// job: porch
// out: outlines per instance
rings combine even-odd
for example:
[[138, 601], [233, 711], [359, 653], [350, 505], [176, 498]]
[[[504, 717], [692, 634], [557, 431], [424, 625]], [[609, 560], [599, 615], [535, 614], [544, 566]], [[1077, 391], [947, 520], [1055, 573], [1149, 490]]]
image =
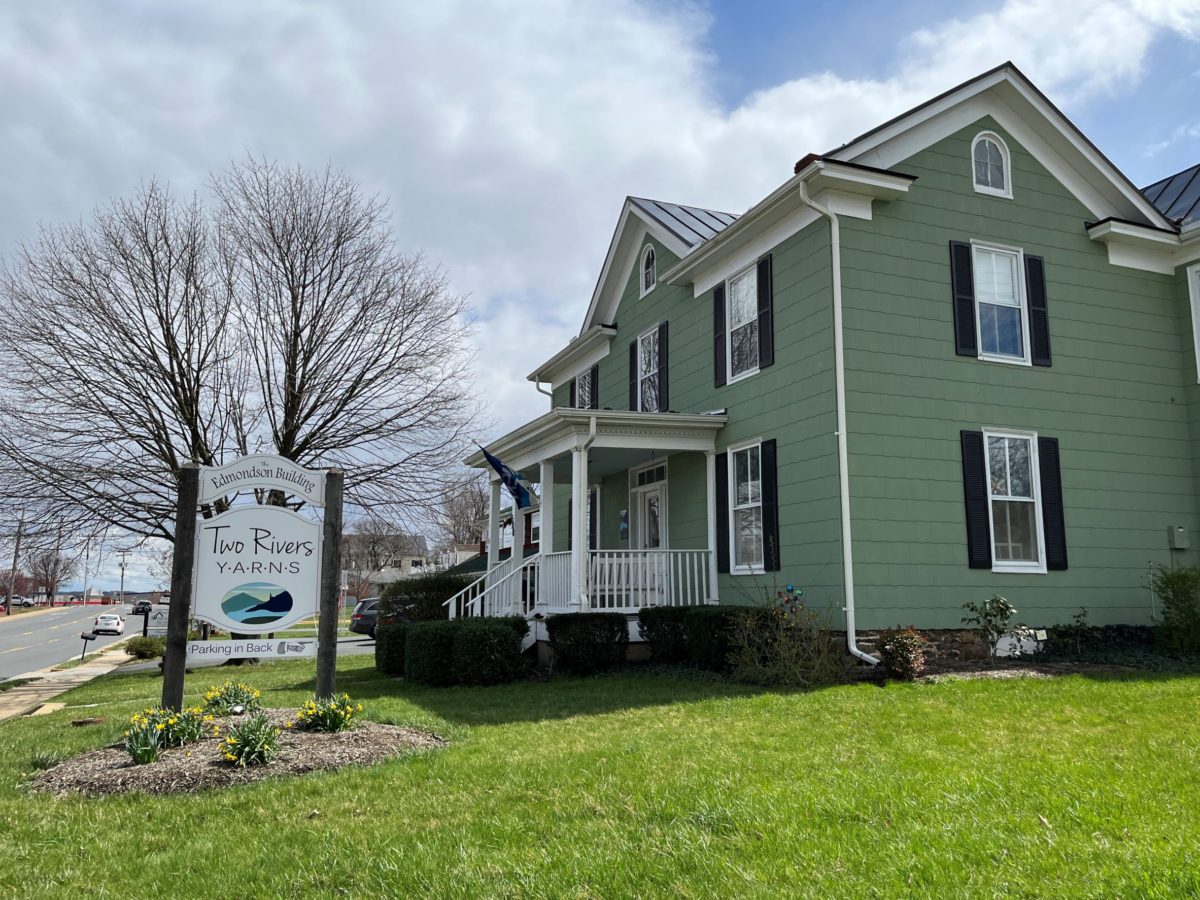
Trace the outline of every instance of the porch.
[[[535, 549], [515, 540], [510, 559], [499, 560], [500, 513], [503, 486], [492, 472], [486, 574], [446, 603], [450, 617], [598, 611], [632, 613], [646, 606], [702, 605], [716, 602], [715, 437], [727, 420], [723, 412], [700, 415], [558, 408], [495, 442], [487, 449], [529, 482], [539, 485], [540, 535]], [[679, 480], [674, 507], [668, 500], [668, 468], [687, 475]], [[513, 534], [524, 535], [524, 519], [533, 511], [514, 509]], [[490, 470], [481, 452], [466, 459], [467, 465]], [[673, 542], [673, 529], [683, 536]]]

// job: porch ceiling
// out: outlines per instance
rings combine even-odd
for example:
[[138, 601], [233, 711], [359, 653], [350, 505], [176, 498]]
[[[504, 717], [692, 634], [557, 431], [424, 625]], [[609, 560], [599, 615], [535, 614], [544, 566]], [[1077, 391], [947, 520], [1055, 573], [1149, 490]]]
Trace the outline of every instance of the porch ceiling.
[[[556, 460], [568, 457], [571, 451], [588, 443], [595, 450], [594, 463], [612, 472], [649, 460], [655, 452], [693, 451], [700, 452], [715, 450], [715, 435], [728, 421], [724, 412], [709, 414], [655, 413], [611, 410], [584, 410], [559, 407], [489, 444], [487, 450], [533, 481], [540, 479], [536, 469], [542, 461], [555, 460], [555, 480], [569, 481], [569, 467], [561, 469]], [[482, 452], [475, 452], [464, 460], [467, 465], [476, 468], [488, 468]]]

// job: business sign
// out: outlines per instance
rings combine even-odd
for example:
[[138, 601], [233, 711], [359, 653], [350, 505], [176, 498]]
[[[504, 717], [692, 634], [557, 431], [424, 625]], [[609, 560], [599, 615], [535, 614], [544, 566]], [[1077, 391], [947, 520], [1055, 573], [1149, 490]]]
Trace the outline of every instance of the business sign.
[[148, 636], [165, 636], [167, 632], [169, 609], [166, 605], [152, 607], [151, 611], [146, 614], [145, 625], [145, 634]]
[[260, 634], [280, 630], [296, 622], [314, 616], [318, 609], [321, 548], [321, 525], [283, 507], [256, 505], [236, 507], [197, 525], [193, 616], [229, 632]]
[[227, 659], [247, 658], [294, 659], [315, 657], [317, 650], [317, 640], [310, 638], [269, 639], [262, 638], [246, 640], [227, 640], [191, 641], [187, 643], [186, 658], [188, 662], [210, 660], [223, 661]]
[[238, 491], [260, 488], [279, 490], [319, 505], [324, 503], [325, 473], [308, 469], [282, 457], [271, 454], [260, 454], [245, 457], [221, 467], [203, 467], [200, 475], [199, 498], [200, 503], [208, 503]]

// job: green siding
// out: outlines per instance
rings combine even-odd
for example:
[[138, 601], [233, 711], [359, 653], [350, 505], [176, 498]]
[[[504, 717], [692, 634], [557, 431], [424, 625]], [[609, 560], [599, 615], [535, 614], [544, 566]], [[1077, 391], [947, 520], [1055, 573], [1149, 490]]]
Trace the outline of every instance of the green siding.
[[[1185, 385], [1185, 371], [1193, 382], [1189, 315], [1181, 313], [1179, 278], [1111, 266], [1104, 247], [1088, 238], [1083, 225], [1094, 217], [998, 124], [988, 117], [894, 167], [919, 177], [908, 197], [874, 205], [873, 221], [842, 218], [848, 422], [857, 606], [863, 628], [911, 622], [928, 627], [958, 626], [964, 602], [1002, 593], [1033, 625], [1065, 621], [1083, 605], [1095, 623], [1150, 621], [1147, 566], [1171, 563], [1166, 536], [1169, 525], [1197, 528], [1193, 453], [1197, 398]], [[1026, 429], [1059, 438], [1070, 569], [1041, 575], [995, 573], [967, 568], [959, 431], [986, 426]], [[989, 363], [955, 355], [948, 255], [949, 240], [979, 239], [1015, 246], [1045, 258], [1053, 366], [1045, 368]], [[984, 128], [1001, 133], [1012, 155], [1013, 201], [974, 193], [969, 166], [971, 139]], [[1176, 562], [1196, 562], [1194, 553], [1176, 553]]]

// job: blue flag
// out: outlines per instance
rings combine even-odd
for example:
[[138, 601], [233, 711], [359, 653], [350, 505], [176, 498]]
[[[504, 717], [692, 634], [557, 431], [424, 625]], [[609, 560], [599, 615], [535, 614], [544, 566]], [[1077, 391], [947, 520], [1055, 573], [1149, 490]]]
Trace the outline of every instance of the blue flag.
[[521, 476], [497, 457], [491, 454], [481, 446], [480, 448], [488, 462], [499, 475], [511, 494], [518, 509], [528, 509], [531, 505], [530, 491], [521, 484]]

